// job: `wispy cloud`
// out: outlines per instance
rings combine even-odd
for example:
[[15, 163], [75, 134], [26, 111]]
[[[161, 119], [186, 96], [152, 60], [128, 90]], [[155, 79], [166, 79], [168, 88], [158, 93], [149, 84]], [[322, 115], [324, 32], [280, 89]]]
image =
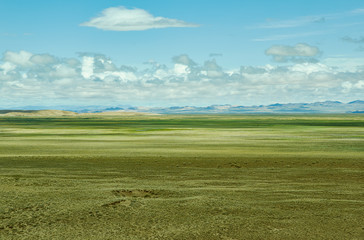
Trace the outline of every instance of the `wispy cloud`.
[[356, 14], [364, 14], [364, 8], [359, 8], [361, 9], [356, 9], [351, 12], [351, 13]]
[[221, 57], [224, 55], [220, 53], [211, 53], [210, 52], [209, 57]]
[[266, 22], [267, 23], [258, 24], [254, 26], [253, 26], [249, 28], [258, 29], [266, 29], [291, 28], [298, 27], [314, 23], [322, 23], [326, 21], [326, 17], [324, 16], [308, 16], [304, 17], [301, 17], [296, 19], [276, 21], [271, 19]]
[[140, 31], [150, 29], [162, 28], [179, 27], [198, 27], [198, 24], [190, 23], [185, 22], [181, 20], [173, 19], [162, 17], [156, 17], [146, 11], [142, 9], [134, 8], [136, 9], [128, 9], [124, 7], [120, 6], [121, 7], [113, 7], [103, 10], [100, 16], [93, 18], [89, 21], [79, 24], [82, 26], [93, 27], [104, 30], [117, 31]]
[[364, 38], [363, 36], [358, 38], [354, 38], [347, 36], [346, 36], [342, 38], [342, 40], [348, 42], [353, 43], [360, 44], [364, 43]]
[[275, 35], [259, 38], [252, 39], [252, 41], [258, 42], [269, 41], [276, 41], [290, 39], [305, 37], [309, 36], [320, 35], [324, 35], [328, 33], [328, 31], [316, 31], [312, 32], [299, 33], [289, 34], [285, 34]]
[[315, 15], [298, 17], [298, 18], [282, 20], [277, 20], [269, 19], [264, 23], [257, 24], [249, 27], [247, 28], [252, 29], [272, 29], [291, 28], [300, 27], [312, 24], [324, 23], [330, 20], [337, 19], [364, 14], [364, 9], [357, 9], [347, 12], [329, 14]]
[[348, 36], [346, 36], [342, 38], [342, 40], [349, 43], [356, 44], [357, 46], [358, 47], [354, 50], [360, 52], [364, 51], [364, 36], [359, 37], [355, 38]]

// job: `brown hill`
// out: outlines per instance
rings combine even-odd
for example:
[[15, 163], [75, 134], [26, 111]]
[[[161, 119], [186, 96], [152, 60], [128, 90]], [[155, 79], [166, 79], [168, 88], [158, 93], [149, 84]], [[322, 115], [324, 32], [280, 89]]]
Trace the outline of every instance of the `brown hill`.
[[55, 110], [0, 110], [0, 116], [41, 116], [45, 117], [62, 116], [70, 116], [77, 115], [77, 113], [69, 111]]
[[53, 110], [0, 110], [0, 116], [7, 116], [11, 117], [12, 116], [16, 117], [20, 116], [29, 117], [47, 117], [68, 116], [129, 116], [150, 115], [158, 115], [160, 114], [144, 112], [121, 111], [113, 111], [94, 113], [81, 113], [79, 114], [71, 111]]
[[160, 114], [144, 112], [125, 111], [122, 110], [118, 111], [110, 111], [94, 113], [85, 113], [79, 114], [83, 116], [89, 116], [87, 115], [94, 116], [128, 116], [145, 115], [160, 115]]

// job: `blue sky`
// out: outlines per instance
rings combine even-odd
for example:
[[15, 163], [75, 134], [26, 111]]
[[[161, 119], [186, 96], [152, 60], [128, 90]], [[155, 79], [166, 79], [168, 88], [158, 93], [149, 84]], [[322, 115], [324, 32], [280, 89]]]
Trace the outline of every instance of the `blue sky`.
[[279, 102], [307, 102], [331, 100], [348, 101], [364, 98], [364, 2], [359, 0], [335, 1], [282, 1], [241, 1], [235, 0], [217, 1], [124, 0], [85, 1], [0, 0], [0, 46], [2, 54], [0, 58], [0, 107], [5, 108], [29, 105], [120, 105], [124, 104], [150, 106], [229, 104], [238, 105], [265, 104]]

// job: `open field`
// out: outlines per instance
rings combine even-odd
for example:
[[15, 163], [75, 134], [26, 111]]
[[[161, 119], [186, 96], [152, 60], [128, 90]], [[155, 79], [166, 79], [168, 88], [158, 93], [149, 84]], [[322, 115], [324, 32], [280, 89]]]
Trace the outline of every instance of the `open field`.
[[364, 115], [346, 115], [192, 115], [129, 116], [37, 117], [0, 117], [0, 239], [336, 239], [364, 239]]

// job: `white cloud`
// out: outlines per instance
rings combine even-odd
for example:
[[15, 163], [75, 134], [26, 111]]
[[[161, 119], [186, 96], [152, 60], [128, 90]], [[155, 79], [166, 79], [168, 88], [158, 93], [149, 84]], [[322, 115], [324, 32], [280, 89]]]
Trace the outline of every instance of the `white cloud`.
[[71, 67], [64, 64], [58, 64], [60, 65], [56, 65], [53, 67], [54, 71], [50, 71], [49, 73], [49, 77], [54, 78], [70, 78], [77, 77], [78, 75], [77, 70]]
[[343, 92], [347, 93], [352, 89], [353, 85], [351, 82], [347, 81], [346, 81], [342, 83]]
[[221, 67], [217, 64], [215, 59], [207, 61], [205, 61], [203, 69], [202, 74], [208, 76], [206, 77], [215, 78], [221, 78], [223, 77], [225, 73], [223, 72]]
[[364, 80], [362, 80], [358, 81], [358, 82], [354, 84], [354, 87], [358, 89], [364, 89]]
[[[329, 64], [324, 61], [320, 63], [303, 63], [280, 66], [243, 66], [239, 69], [234, 70], [222, 68], [215, 60], [208, 60], [201, 64], [195, 62], [186, 55], [181, 58], [174, 58], [174, 63], [171, 67], [152, 61], [143, 69], [123, 66], [117, 67], [107, 56], [95, 55], [80, 56], [80, 59], [65, 59], [54, 57], [45, 57], [28, 67], [22, 67], [29, 64], [21, 59], [32, 59], [19, 57], [25, 54], [18, 52], [10, 54], [5, 53], [3, 59], [0, 63], [0, 92], [3, 108], [6, 103], [10, 106], [19, 105], [42, 105], [46, 103], [63, 105], [68, 104], [92, 105], [99, 104], [116, 105], [120, 104], [143, 105], [206, 105], [222, 103], [246, 105], [253, 104], [264, 104], [276, 102], [310, 102], [330, 99], [331, 100], [350, 101], [362, 98], [364, 86], [364, 69], [357, 67], [348, 71], [344, 68]], [[25, 55], [37, 56], [39, 55], [30, 53]], [[57, 61], [47, 61], [53, 59]]]
[[118, 71], [113, 72], [109, 71], [108, 71], [101, 73], [97, 73], [93, 75], [95, 77], [107, 83], [115, 82], [119, 81], [123, 82], [134, 81], [138, 80], [134, 73], [130, 72]]
[[304, 63], [300, 64], [296, 64], [290, 67], [289, 69], [292, 71], [298, 72], [302, 72], [306, 74], [309, 74], [317, 72], [322, 72], [326, 73], [333, 72], [333, 69], [327, 65], [320, 63]]
[[272, 56], [274, 61], [281, 62], [291, 61], [296, 62], [316, 62], [314, 58], [312, 57], [316, 57], [320, 52], [318, 48], [313, 46], [311, 46], [305, 43], [299, 43], [294, 46], [280, 45], [275, 45], [271, 47], [265, 51], [265, 55]]
[[308, 56], [312, 57], [317, 55], [319, 51], [317, 47], [310, 46], [307, 44], [296, 44], [295, 46], [291, 46], [277, 45], [273, 46], [265, 51], [267, 55], [280, 56]]
[[180, 20], [161, 17], [156, 17], [152, 15], [146, 11], [142, 9], [129, 9], [122, 7], [113, 7], [103, 10], [100, 16], [93, 18], [89, 21], [81, 24], [83, 26], [93, 27], [104, 30], [119, 31], [139, 31], [143, 30], [160, 28], [179, 27], [197, 27], [200, 25], [185, 22]]
[[82, 68], [82, 76], [85, 78], [89, 78], [93, 75], [94, 65], [94, 59], [93, 57], [85, 56], [83, 57]]
[[182, 64], [188, 66], [193, 66], [197, 64], [187, 55], [185, 54], [181, 54], [183, 55], [176, 56], [172, 58], [173, 62], [177, 63], [178, 64]]
[[3, 57], [3, 61], [6, 62], [12, 63], [16, 65], [24, 67], [28, 67], [32, 65], [32, 63], [30, 60], [33, 54], [29, 52], [24, 51], [16, 52], [6, 51]]
[[41, 54], [37, 55], [34, 55], [29, 59], [32, 63], [42, 65], [52, 64], [57, 62], [57, 59], [54, 57], [48, 54]]
[[363, 68], [364, 66], [364, 58], [357, 58], [341, 57], [338, 57], [334, 58], [327, 58], [322, 61], [323, 64], [331, 66], [337, 72], [356, 72], [360, 70], [364, 70]]
[[9, 71], [15, 70], [16, 66], [16, 65], [10, 62], [5, 62], [2, 64], [0, 64], [0, 69], [2, 69], [4, 74], [6, 75]]
[[182, 75], [190, 73], [190, 71], [187, 65], [176, 63], [174, 66], [174, 72], [178, 75]]

